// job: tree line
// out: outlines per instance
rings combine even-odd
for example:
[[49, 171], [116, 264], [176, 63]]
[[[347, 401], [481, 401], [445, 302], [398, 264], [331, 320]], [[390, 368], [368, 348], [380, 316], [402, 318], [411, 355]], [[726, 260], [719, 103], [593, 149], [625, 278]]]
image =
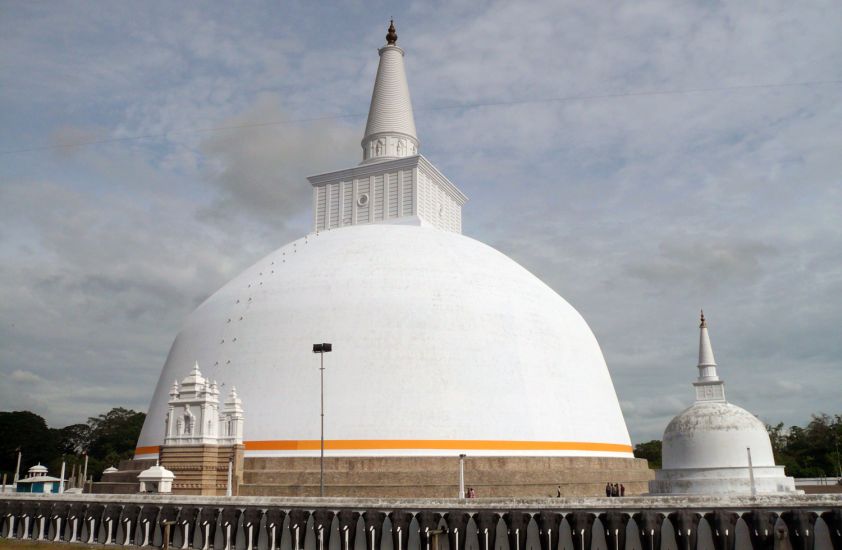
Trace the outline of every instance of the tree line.
[[[13, 477], [19, 448], [22, 454], [21, 477], [25, 476], [27, 468], [39, 462], [49, 468], [51, 474], [59, 475], [62, 461], [66, 461], [68, 472], [74, 464], [82, 467], [86, 452], [89, 460], [88, 475], [98, 479], [105, 468], [118, 465], [120, 460], [132, 458], [145, 417], [144, 413], [122, 408], [113, 408], [109, 412], [88, 419], [87, 423], [74, 424], [61, 428], [49, 428], [43, 417], [28, 411], [0, 412], [0, 478], [4, 472], [10, 481]], [[798, 478], [842, 476], [842, 413], [832, 416], [821, 413], [812, 416], [806, 426], [767, 425], [776, 464], [785, 466], [787, 475]], [[652, 440], [635, 445], [634, 456], [648, 460], [650, 468], [661, 469], [661, 440]]]
[[7, 484], [13, 478], [19, 449], [22, 456], [20, 477], [25, 477], [28, 468], [37, 463], [47, 466], [51, 475], [58, 477], [63, 460], [67, 463], [66, 476], [74, 464], [83, 467], [85, 453], [88, 457], [88, 476], [98, 480], [106, 467], [119, 465], [120, 460], [132, 458], [146, 414], [123, 408], [113, 408], [109, 412], [88, 419], [87, 423], [74, 424], [61, 428], [50, 428], [43, 417], [28, 411], [0, 412], [0, 476], [7, 474]]
[[[822, 413], [812, 416], [806, 427], [796, 426], [785, 427], [783, 422], [773, 425], [766, 425], [772, 446], [776, 464], [785, 466], [786, 474], [796, 478], [831, 477], [842, 477], [842, 413], [832, 416]], [[650, 468], [661, 469], [661, 440], [653, 440], [635, 445], [634, 457], [648, 459]]]

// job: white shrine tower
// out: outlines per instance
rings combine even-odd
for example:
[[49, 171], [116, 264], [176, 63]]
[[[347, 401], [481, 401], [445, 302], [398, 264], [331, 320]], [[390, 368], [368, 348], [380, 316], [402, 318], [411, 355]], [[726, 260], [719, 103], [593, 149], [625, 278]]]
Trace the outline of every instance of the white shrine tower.
[[232, 388], [221, 411], [219, 405], [220, 392], [216, 381], [204, 379], [196, 362], [190, 374], [182, 380], [181, 385], [176, 380], [171, 387], [166, 418], [166, 433], [164, 444], [169, 446], [190, 445], [233, 445], [242, 444], [244, 415], [241, 401], [236, 392], [236, 388]]

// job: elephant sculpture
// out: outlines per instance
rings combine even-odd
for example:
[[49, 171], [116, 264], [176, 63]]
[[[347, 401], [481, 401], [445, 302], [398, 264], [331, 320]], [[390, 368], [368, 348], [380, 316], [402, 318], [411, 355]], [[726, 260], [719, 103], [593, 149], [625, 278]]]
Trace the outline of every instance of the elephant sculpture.
[[243, 536], [246, 541], [246, 550], [256, 550], [258, 546], [259, 535], [260, 531], [260, 524], [263, 517], [263, 509], [256, 507], [248, 507], [244, 509], [242, 516], [243, 517], [242, 530]]
[[697, 513], [684, 510], [671, 513], [668, 517], [674, 528], [675, 541], [678, 550], [696, 550], [696, 546], [698, 537], [698, 526], [701, 519], [701, 515]]
[[789, 538], [794, 550], [813, 550], [815, 535], [814, 530], [815, 522], [818, 516], [815, 512], [800, 509], [798, 510], [791, 510], [783, 513], [781, 517], [787, 525], [789, 532]]
[[367, 510], [363, 515], [365, 528], [366, 550], [379, 550], [382, 536], [383, 524], [386, 517], [386, 514], [378, 510]]
[[[401, 510], [394, 510], [389, 514], [392, 530], [393, 550], [407, 550], [408, 546], [409, 532], [410, 526], [413, 516], [411, 513]], [[379, 550], [379, 546], [375, 550]]]
[[474, 520], [477, 527], [479, 546], [479, 550], [494, 550], [497, 531], [497, 526], [500, 519], [500, 515], [492, 512], [482, 511], [474, 515]]
[[599, 516], [605, 530], [606, 538], [606, 542], [609, 550], [625, 550], [626, 540], [626, 530], [628, 522], [630, 518], [629, 514], [614, 510], [603, 513]]
[[775, 543], [775, 525], [778, 519], [778, 515], [774, 512], [762, 509], [755, 509], [751, 511], [743, 514], [742, 517], [748, 528], [753, 550], [773, 550]]
[[566, 517], [571, 529], [571, 533], [574, 550], [590, 550], [592, 538], [592, 530], [595, 519], [594, 514], [588, 512], [578, 511], [568, 514]]
[[445, 514], [444, 518], [447, 525], [447, 530], [449, 546], [450, 550], [465, 550], [465, 545], [468, 521], [472, 518], [468, 513], [457, 511], [453, 511]]
[[340, 511], [337, 515], [340, 543], [340, 550], [354, 550], [354, 545], [356, 538], [356, 530], [360, 514], [354, 511], [345, 509]]
[[735, 550], [736, 542], [736, 525], [739, 518], [738, 514], [725, 510], [716, 510], [704, 516], [710, 527], [715, 550]]
[[423, 510], [416, 515], [419, 527], [421, 550], [432, 550], [432, 541], [434, 536], [433, 532], [438, 530], [439, 523], [441, 516], [439, 513], [427, 510]]
[[313, 512], [314, 525], [313, 526], [315, 534], [316, 534], [317, 546], [316, 550], [329, 550], [330, 532], [333, 518], [335, 514], [333, 511], [322, 509], [318, 509]]
[[279, 548], [281, 543], [283, 526], [286, 514], [282, 509], [275, 507], [268, 508], [264, 514], [266, 519], [265, 526], [267, 534], [267, 542], [268, 550], [275, 550]]

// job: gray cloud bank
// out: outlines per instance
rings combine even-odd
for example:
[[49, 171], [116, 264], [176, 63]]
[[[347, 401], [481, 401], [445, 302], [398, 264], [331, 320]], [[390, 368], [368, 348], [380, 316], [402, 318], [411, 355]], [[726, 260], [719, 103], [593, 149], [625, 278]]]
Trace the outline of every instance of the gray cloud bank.
[[[472, 198], [464, 212], [465, 232], [506, 252], [551, 285], [586, 317], [602, 345], [634, 441], [658, 437], [668, 420], [691, 401], [700, 306], [709, 314], [713, 344], [730, 399], [770, 421], [804, 422], [813, 411], [840, 412], [842, 297], [842, 85], [792, 86], [437, 110], [430, 107], [660, 90], [678, 90], [842, 79], [842, 15], [831, 2], [797, 6], [781, 2], [758, 6], [640, 2], [606, 8], [578, 3], [500, 3], [413, 4], [395, 15], [407, 63], [423, 152]], [[380, 9], [322, 14], [317, 7], [215, 7], [206, 11], [152, 4], [142, 13], [121, 5], [103, 15], [27, 4], [10, 9], [0, 24], [4, 71], [0, 71], [0, 100], [6, 119], [0, 132], [2, 151], [47, 143], [73, 147], [3, 156], [0, 173], [0, 399], [4, 409], [31, 408], [59, 426], [118, 405], [144, 409], [180, 321], [202, 300], [261, 255], [310, 230], [310, 192], [304, 176], [357, 163], [364, 120], [354, 116], [306, 123], [264, 123], [365, 112], [384, 30]], [[74, 147], [87, 141], [140, 135], [150, 138]], [[183, 130], [228, 127], [216, 132]]]

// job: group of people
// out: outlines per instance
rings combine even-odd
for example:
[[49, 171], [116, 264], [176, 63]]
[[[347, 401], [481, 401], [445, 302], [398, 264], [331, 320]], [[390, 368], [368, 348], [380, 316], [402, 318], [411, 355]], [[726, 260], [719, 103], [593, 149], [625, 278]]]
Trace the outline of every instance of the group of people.
[[605, 491], [606, 497], [621, 497], [625, 496], [625, 488], [623, 484], [611, 483], [610, 482], [606, 484]]
[[465, 497], [468, 498], [476, 498], [476, 494], [475, 491], [473, 487], [469, 487], [466, 492]]

